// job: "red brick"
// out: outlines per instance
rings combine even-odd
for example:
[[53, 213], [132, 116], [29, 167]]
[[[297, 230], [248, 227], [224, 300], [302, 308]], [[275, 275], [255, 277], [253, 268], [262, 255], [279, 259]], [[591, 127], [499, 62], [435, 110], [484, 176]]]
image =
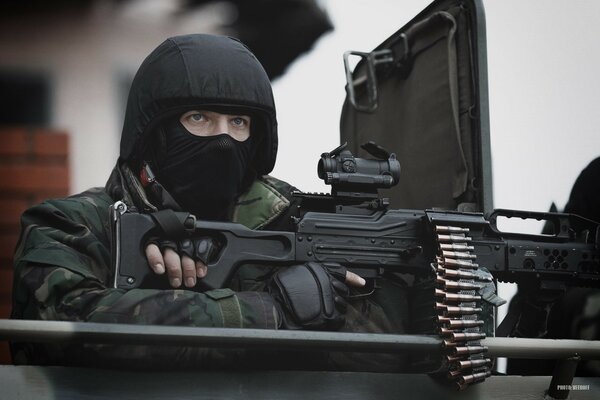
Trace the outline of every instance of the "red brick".
[[37, 129], [36, 131], [32, 132], [24, 128], [5, 128], [0, 130], [0, 136], [2, 139], [0, 142], [0, 155], [8, 157], [61, 157], [66, 159], [69, 151], [69, 135], [62, 131]]
[[0, 234], [0, 260], [2, 260], [2, 266], [7, 265], [6, 261], [9, 261], [9, 264], [12, 264], [12, 260], [17, 241], [18, 241], [19, 233], [17, 230], [12, 233], [6, 233]]
[[[0, 319], [6, 319], [10, 317], [11, 309], [12, 272], [12, 265], [10, 269], [6, 269], [3, 264], [3, 268], [0, 269]], [[9, 364], [11, 361], [9, 348], [7, 342], [0, 342], [0, 364]]]
[[37, 204], [49, 199], [61, 198], [69, 196], [68, 190], [64, 188], [59, 188], [54, 190], [47, 189], [49, 190], [40, 191], [33, 194], [32, 200], [32, 204]]
[[0, 130], [0, 155], [5, 156], [10, 156], [27, 155], [29, 151], [27, 132], [27, 130], [23, 128], [5, 128]]
[[0, 305], [6, 301], [10, 301], [12, 289], [13, 269], [11, 264], [10, 268], [0, 268], [0, 301], [1, 301]]
[[21, 199], [4, 199], [0, 198], [0, 227], [14, 229], [19, 227], [20, 215], [31, 205], [30, 202], [23, 198]]
[[68, 135], [64, 133], [59, 133], [52, 131], [45, 132], [37, 131], [33, 137], [33, 153], [37, 156], [58, 156], [67, 157], [69, 148]]
[[[26, 208], [47, 198], [65, 197], [69, 191], [69, 175], [68, 164], [69, 138], [66, 133], [49, 129], [33, 129], [12, 127], [0, 129], [0, 224], [0, 276], [0, 318], [9, 318], [11, 307], [12, 273], [13, 274], [12, 260], [19, 233], [19, 216]], [[8, 344], [0, 341], [0, 364], [7, 364], [11, 362]]]
[[27, 193], [38, 192], [41, 190], [56, 190], [58, 189], [68, 191], [69, 183], [67, 166], [45, 165], [37, 165], [33, 164], [31, 165], [0, 166], [0, 174], [3, 178], [0, 182], [0, 190], [5, 191], [11, 191], [21, 193]]

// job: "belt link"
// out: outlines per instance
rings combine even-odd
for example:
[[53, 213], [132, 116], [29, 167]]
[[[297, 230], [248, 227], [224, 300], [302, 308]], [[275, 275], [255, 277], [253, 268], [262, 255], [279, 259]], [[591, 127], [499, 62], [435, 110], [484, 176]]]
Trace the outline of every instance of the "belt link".
[[447, 377], [460, 391], [472, 384], [482, 382], [491, 375], [492, 360], [486, 357], [488, 348], [479, 342], [487, 336], [481, 331], [484, 321], [480, 319], [479, 315], [482, 311], [481, 304], [482, 299], [479, 292], [480, 284], [486, 278], [481, 278], [475, 273], [479, 266], [476, 262], [474, 247], [470, 245], [469, 228], [446, 226], [435, 226], [438, 245], [438, 255], [434, 263], [437, 276], [437, 287], [435, 291], [438, 328], [446, 350], [445, 361], [448, 367]]

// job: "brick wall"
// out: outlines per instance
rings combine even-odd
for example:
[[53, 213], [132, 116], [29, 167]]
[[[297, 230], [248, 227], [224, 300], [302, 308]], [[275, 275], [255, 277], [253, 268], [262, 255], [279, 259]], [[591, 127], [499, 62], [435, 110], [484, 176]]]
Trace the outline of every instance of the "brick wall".
[[[0, 318], [8, 318], [10, 314], [12, 281], [12, 257], [20, 230], [19, 219], [21, 214], [26, 208], [47, 198], [67, 196], [69, 191], [68, 138], [67, 133], [41, 129], [11, 128], [0, 128]], [[10, 358], [7, 342], [0, 342], [0, 364], [10, 363]]]

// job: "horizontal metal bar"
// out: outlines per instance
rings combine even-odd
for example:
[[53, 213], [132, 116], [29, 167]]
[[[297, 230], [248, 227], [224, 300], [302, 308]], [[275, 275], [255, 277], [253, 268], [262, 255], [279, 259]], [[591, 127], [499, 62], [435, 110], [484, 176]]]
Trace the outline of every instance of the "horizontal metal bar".
[[592, 340], [547, 339], [512, 338], [499, 337], [492, 337], [482, 340], [481, 344], [488, 347], [488, 355], [492, 357], [522, 358], [527, 359], [564, 359], [579, 356], [583, 359], [600, 359], [600, 341]]
[[49, 321], [15, 320], [0, 319], [0, 340], [7, 340], [22, 342], [42, 342], [75, 341], [91, 343], [133, 344], [191, 346], [232, 347], [240, 348], [247, 347], [271, 349], [295, 349], [326, 350], [383, 353], [399, 353], [412, 352], [435, 353], [441, 351], [441, 340], [434, 336], [331, 332], [253, 329], [214, 328], [119, 324]]
[[[189, 327], [49, 321], [14, 320], [0, 319], [0, 340], [8, 340], [17, 342], [58, 342], [75, 341], [91, 343], [195, 346], [238, 348], [279, 349], [368, 352], [373, 353], [414, 353], [433, 354], [442, 352], [442, 341], [437, 336], [307, 331]], [[578, 355], [583, 359], [600, 359], [600, 341], [511, 338], [490, 337], [481, 341], [482, 346], [488, 346], [488, 356], [495, 357], [545, 359], [563, 359]]]

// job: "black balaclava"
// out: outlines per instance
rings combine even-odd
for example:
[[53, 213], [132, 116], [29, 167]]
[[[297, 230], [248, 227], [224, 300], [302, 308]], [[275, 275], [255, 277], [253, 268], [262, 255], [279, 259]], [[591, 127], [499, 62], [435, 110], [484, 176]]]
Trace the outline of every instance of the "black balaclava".
[[[168, 208], [193, 212], [201, 217], [223, 219], [231, 208], [232, 196], [248, 188], [255, 177], [268, 174], [275, 165], [277, 150], [277, 125], [275, 105], [270, 82], [266, 73], [257, 59], [246, 46], [234, 38], [202, 34], [192, 34], [172, 37], [158, 46], [144, 61], [136, 74], [129, 93], [121, 140], [119, 164], [124, 164], [136, 174], [144, 187], [149, 202], [139, 201], [135, 204], [143, 213]], [[225, 114], [248, 115], [252, 117], [250, 142], [238, 143], [232, 139], [198, 138], [179, 135], [183, 130], [175, 116], [190, 110], [203, 110], [208, 109]], [[237, 158], [231, 167], [224, 161], [229, 158]], [[219, 157], [208, 148], [222, 149]], [[169, 160], [165, 163], [168, 143], [170, 147]], [[247, 172], [240, 178], [240, 171], [243, 167]], [[246, 157], [247, 149], [251, 149], [249, 161]], [[240, 191], [240, 179], [244, 182]], [[223, 192], [223, 196], [215, 196], [219, 192]], [[196, 151], [187, 151], [187, 147]]]
[[267, 175], [275, 165], [277, 150], [277, 125], [275, 105], [270, 82], [266, 73], [257, 59], [246, 46], [234, 38], [202, 34], [193, 34], [172, 37], [158, 46], [142, 63], [132, 83], [127, 104], [120, 146], [120, 160], [126, 161], [137, 173], [141, 167], [146, 148], [154, 146], [155, 134], [169, 116], [187, 111], [219, 107], [227, 109], [236, 108], [252, 116], [252, 126], [259, 129], [260, 139], [256, 138], [257, 145], [253, 166], [258, 175]]
[[178, 116], [165, 120], [164, 129], [166, 148], [162, 164], [157, 172], [157, 179], [184, 210], [190, 212], [200, 219], [215, 220], [228, 220], [235, 199], [245, 189], [247, 178], [253, 174], [251, 164], [255, 151], [256, 138], [252, 135], [244, 141], [238, 141], [226, 133], [207, 137], [192, 135], [181, 123]]

